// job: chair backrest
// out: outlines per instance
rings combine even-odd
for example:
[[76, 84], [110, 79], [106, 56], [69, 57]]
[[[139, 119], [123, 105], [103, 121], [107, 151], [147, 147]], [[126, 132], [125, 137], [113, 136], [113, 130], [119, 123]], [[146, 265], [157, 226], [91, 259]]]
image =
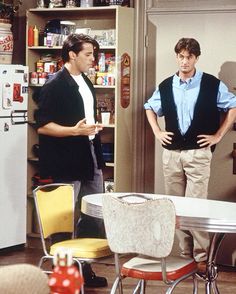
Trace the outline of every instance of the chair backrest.
[[147, 255], [152, 257], [161, 258], [169, 255], [173, 246], [175, 230], [176, 217], [174, 204], [169, 199], [162, 199], [148, 200], [145, 198], [140, 204], [140, 200], [135, 203], [128, 202], [128, 198], [121, 199], [113, 196], [111, 192], [103, 195], [103, 214], [108, 243], [112, 251], [116, 253], [134, 253]]
[[40, 230], [44, 238], [46, 238], [52, 234], [56, 233], [65, 232], [73, 232], [74, 228], [74, 188], [72, 184], [47, 184], [49, 185], [41, 186], [37, 187], [33, 192]]

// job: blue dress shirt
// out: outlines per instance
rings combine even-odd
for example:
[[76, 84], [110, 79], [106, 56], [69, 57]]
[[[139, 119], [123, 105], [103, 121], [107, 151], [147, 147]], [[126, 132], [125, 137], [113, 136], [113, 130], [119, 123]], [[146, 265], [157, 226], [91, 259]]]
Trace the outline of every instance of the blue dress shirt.
[[[186, 133], [190, 125], [193, 118], [194, 110], [200, 89], [201, 80], [202, 78], [203, 72], [199, 71], [196, 71], [195, 75], [185, 81], [182, 81], [177, 74], [174, 75], [172, 84], [173, 90], [174, 101], [176, 106], [178, 118], [179, 127], [182, 135]], [[220, 81], [218, 94], [217, 99], [217, 106], [219, 110], [227, 111], [228, 109], [236, 107], [236, 96], [228, 91], [227, 86], [221, 81]], [[161, 101], [159, 87], [154, 92], [150, 99], [144, 104], [144, 108], [153, 110], [157, 115], [159, 117], [163, 116], [161, 105]]]

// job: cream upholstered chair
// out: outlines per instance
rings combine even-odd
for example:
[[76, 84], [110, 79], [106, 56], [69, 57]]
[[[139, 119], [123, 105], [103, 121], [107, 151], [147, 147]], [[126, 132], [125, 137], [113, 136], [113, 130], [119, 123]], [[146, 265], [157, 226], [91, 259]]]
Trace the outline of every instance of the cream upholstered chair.
[[[94, 262], [104, 257], [106, 257], [112, 254], [110, 250], [106, 239], [90, 238], [74, 238], [74, 188], [72, 184], [49, 184], [47, 185], [37, 187], [33, 192], [38, 219], [41, 238], [44, 254], [40, 260], [39, 267], [42, 268], [44, 262], [48, 260], [53, 261], [53, 257], [54, 255], [60, 247], [70, 249], [72, 253], [74, 262], [78, 264], [82, 276], [82, 262]], [[63, 241], [52, 244], [48, 249], [46, 245], [46, 239], [56, 233], [71, 233], [72, 238], [68, 240]], [[84, 287], [81, 288], [81, 293], [84, 293]]]
[[48, 278], [46, 274], [41, 271], [38, 267], [28, 264], [18, 264], [3, 266], [0, 267], [0, 293], [5, 294], [49, 294], [50, 290], [48, 284]]
[[[126, 277], [135, 278], [139, 281], [133, 293], [145, 293], [145, 285], [147, 280], [163, 280], [168, 286], [166, 293], [172, 293], [177, 284], [188, 277], [192, 276], [194, 282], [193, 293], [197, 293], [197, 282], [195, 275], [197, 268], [195, 261], [192, 259], [186, 259], [170, 256], [173, 244], [175, 231], [176, 219], [174, 204], [169, 199], [162, 199], [148, 200], [145, 195], [137, 194], [132, 194], [117, 198], [108, 193], [103, 195], [103, 214], [108, 242], [111, 249], [115, 254], [116, 272], [117, 276], [110, 293], [116, 293], [117, 288], [122, 294], [122, 280]], [[126, 253], [137, 253], [137, 256], [130, 259], [120, 267], [119, 262], [119, 254], [124, 254]]]

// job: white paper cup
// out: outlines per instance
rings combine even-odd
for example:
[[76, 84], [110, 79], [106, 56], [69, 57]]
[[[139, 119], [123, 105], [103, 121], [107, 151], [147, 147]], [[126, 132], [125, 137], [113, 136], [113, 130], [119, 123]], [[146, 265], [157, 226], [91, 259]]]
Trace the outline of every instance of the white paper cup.
[[89, 35], [91, 30], [91, 28], [76, 28], [75, 33], [78, 34], [82, 34]]
[[109, 125], [110, 121], [110, 112], [101, 112], [101, 114], [102, 124], [107, 125]]

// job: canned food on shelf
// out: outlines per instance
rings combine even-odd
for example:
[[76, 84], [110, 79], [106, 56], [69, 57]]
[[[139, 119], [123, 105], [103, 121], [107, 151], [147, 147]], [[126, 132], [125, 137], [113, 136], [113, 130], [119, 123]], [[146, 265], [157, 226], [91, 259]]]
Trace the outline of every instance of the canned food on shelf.
[[49, 62], [45, 62], [44, 65], [44, 72], [48, 73], [52, 73], [56, 72], [57, 68], [57, 63], [56, 61], [53, 61]]
[[38, 76], [38, 83], [41, 85], [45, 84], [47, 77], [47, 73], [45, 72], [41, 72], [43, 73], [39, 73]]
[[44, 72], [44, 62], [40, 61], [39, 60], [36, 64], [36, 71], [39, 72]]
[[36, 72], [31, 72], [30, 77], [30, 83], [34, 85], [38, 84], [38, 73]]

